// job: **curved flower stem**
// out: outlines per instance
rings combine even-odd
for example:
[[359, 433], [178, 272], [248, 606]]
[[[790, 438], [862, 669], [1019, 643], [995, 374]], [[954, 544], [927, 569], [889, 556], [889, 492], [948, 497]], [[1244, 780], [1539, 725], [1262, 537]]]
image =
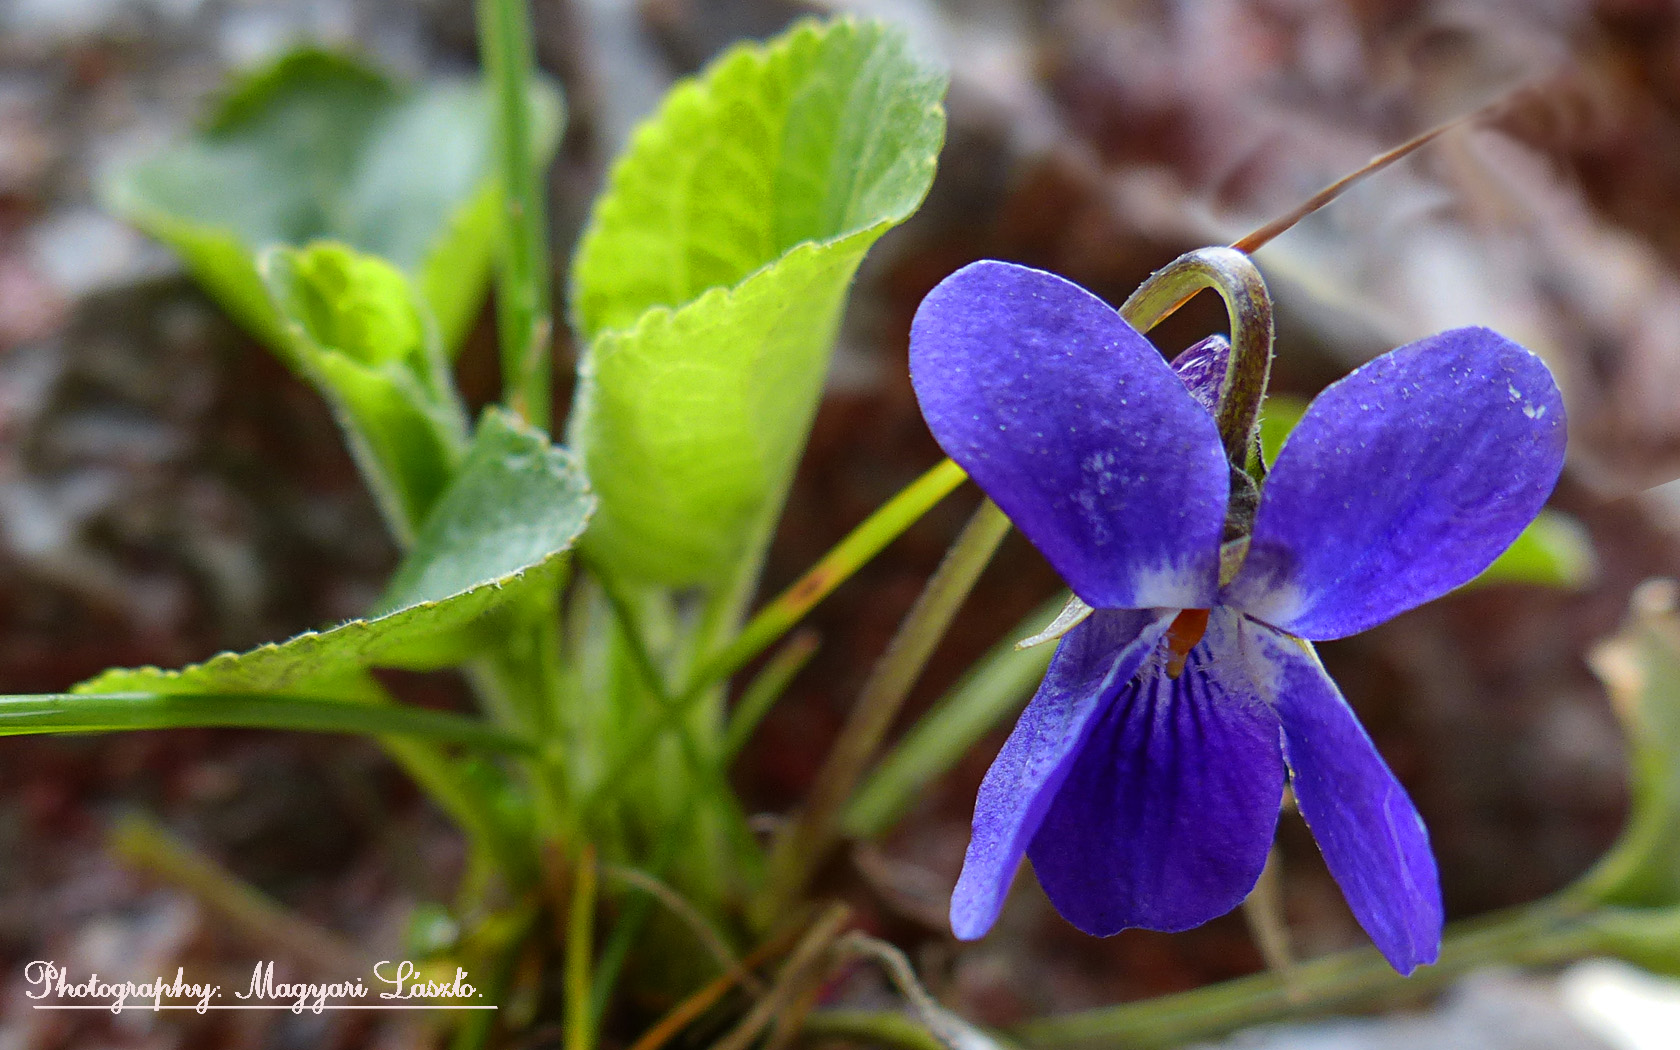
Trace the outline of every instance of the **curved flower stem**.
[[1150, 276], [1122, 305], [1119, 312], [1140, 332], [1146, 332], [1203, 288], [1215, 289], [1225, 303], [1229, 317], [1231, 349], [1226, 375], [1220, 387], [1216, 420], [1228, 460], [1234, 469], [1247, 472], [1253, 452], [1261, 404], [1266, 392], [1273, 353], [1273, 318], [1271, 302], [1259, 271], [1245, 254], [1230, 248], [1208, 247], [1187, 252]]
[[1038, 1020], [1021, 1026], [1015, 1034], [1037, 1050], [1085, 1047], [1165, 1048], [1216, 1036], [1236, 1029], [1314, 1011], [1350, 1007], [1428, 991], [1488, 963], [1540, 965], [1573, 959], [1596, 950], [1601, 939], [1588, 910], [1561, 897], [1549, 899], [1456, 925], [1446, 933], [1439, 961], [1405, 978], [1394, 972], [1373, 948], [1343, 952], [1300, 964], [1286, 974], [1271, 971], [1179, 994]]

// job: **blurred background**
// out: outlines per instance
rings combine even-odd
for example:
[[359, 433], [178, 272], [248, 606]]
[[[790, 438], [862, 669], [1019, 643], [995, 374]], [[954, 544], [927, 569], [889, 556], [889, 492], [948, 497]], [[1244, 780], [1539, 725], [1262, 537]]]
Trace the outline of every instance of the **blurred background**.
[[[1323, 646], [1324, 659], [1430, 824], [1453, 918], [1538, 898], [1582, 873], [1618, 832], [1625, 808], [1623, 743], [1586, 653], [1617, 628], [1636, 583], [1680, 568], [1680, 422], [1680, 5], [1660, 0], [924, 0], [813, 7], [773, 0], [534, 0], [540, 65], [564, 86], [571, 118], [551, 182], [557, 281], [608, 162], [668, 85], [741, 36], [764, 36], [810, 11], [861, 10], [900, 21], [953, 68], [948, 145], [928, 204], [864, 264], [825, 401], [764, 581], [767, 593], [788, 584], [864, 516], [939, 458], [916, 410], [905, 371], [907, 324], [922, 294], [963, 262], [996, 256], [1056, 270], [1118, 303], [1149, 272], [1190, 247], [1231, 241], [1384, 150], [1435, 124], [1505, 98], [1494, 116], [1373, 177], [1257, 254], [1280, 307], [1275, 390], [1305, 396], [1382, 350], [1447, 327], [1487, 323], [1543, 354], [1570, 406], [1571, 461], [1553, 503], [1585, 527], [1597, 571], [1580, 590], [1494, 585], [1449, 597], [1360, 637]], [[102, 171], [182, 137], [227, 75], [306, 41], [355, 50], [410, 78], [476, 69], [473, 11], [467, 0], [0, 0], [0, 692], [59, 691], [109, 665], [177, 665], [359, 614], [396, 561], [325, 406], [210, 304], [168, 253], [101, 210], [95, 188]], [[113, 858], [105, 840], [114, 820], [141, 810], [288, 907], [347, 938], [400, 953], [413, 906], [448, 899], [462, 859], [455, 836], [372, 745], [333, 737], [200, 730], [0, 742], [0, 1047], [404, 1047], [432, 1045], [426, 1030], [405, 1021], [260, 1014], [185, 1022], [36, 1015], [23, 1006], [22, 963], [51, 957], [77, 971], [204, 974], [240, 988], [265, 950], [259, 930], [231, 928], [186, 894]], [[1239, 914], [1187, 934], [1086, 938], [1058, 919], [1026, 875], [993, 936], [958, 950], [942, 919], [967, 838], [972, 797], [1002, 732], [926, 795], [884, 849], [859, 851], [824, 875], [873, 928], [904, 946], [945, 1001], [986, 1024], [1177, 990], [1254, 971], [1262, 963]], [[801, 795], [870, 666], [978, 496], [967, 490], [938, 509], [815, 612], [823, 647], [745, 756], [740, 783], [755, 808], [776, 814]], [[1325, 1047], [1596, 1047], [1550, 979], [1490, 974], [1408, 1021], [1316, 1030]], [[922, 710], [1059, 584], [1033, 550], [1012, 536], [930, 668], [911, 712]], [[1363, 942], [1303, 827], [1291, 817], [1282, 828], [1285, 915], [1301, 956]], [[460, 363], [464, 390], [479, 403], [495, 396], [495, 351], [486, 314]], [[1197, 301], [1158, 333], [1169, 353], [1224, 323], [1218, 304]], [[403, 683], [442, 707], [464, 702], [454, 682], [438, 676]]]

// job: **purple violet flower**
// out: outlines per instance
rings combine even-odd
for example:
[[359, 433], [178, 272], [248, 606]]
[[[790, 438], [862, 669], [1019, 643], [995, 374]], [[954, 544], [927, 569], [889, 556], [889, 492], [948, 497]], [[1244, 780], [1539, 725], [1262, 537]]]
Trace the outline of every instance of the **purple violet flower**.
[[1017, 265], [983, 260], [948, 276], [921, 304], [911, 332], [911, 372], [930, 430], [1095, 612], [1061, 639], [1045, 679], [983, 780], [950, 921], [958, 938], [980, 938], [994, 923], [1023, 854], [1058, 911], [1081, 930], [1103, 937], [1133, 926], [1174, 932], [1201, 924], [1240, 904], [1259, 878], [1274, 833], [1286, 780], [1355, 916], [1393, 967], [1404, 974], [1438, 957], [1443, 916], [1436, 868], [1421, 818], [1318, 660], [1311, 643], [1361, 632], [1470, 581], [1536, 516], [1561, 472], [1566, 434], [1563, 404], [1547, 367], [1529, 351], [1484, 328], [1450, 330], [1385, 354], [1329, 387], [1313, 402], [1265, 478], [1245, 560], [1222, 585], [1221, 550], [1230, 479], [1212, 409], [1226, 366], [1223, 340], [1202, 342], [1171, 365], [1109, 305], [1066, 279]]

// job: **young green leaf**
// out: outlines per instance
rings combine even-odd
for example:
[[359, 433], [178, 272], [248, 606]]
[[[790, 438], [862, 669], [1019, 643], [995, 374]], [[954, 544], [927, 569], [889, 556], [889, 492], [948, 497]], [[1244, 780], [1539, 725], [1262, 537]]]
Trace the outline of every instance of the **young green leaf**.
[[[190, 270], [234, 316], [277, 352], [286, 355], [284, 332], [257, 276], [256, 255], [270, 245], [337, 239], [392, 261], [417, 282], [449, 348], [459, 345], [483, 298], [494, 243], [497, 191], [490, 177], [489, 106], [476, 85], [449, 82], [409, 89], [350, 57], [303, 49], [238, 82], [194, 138], [114, 174], [103, 186], [109, 207], [180, 252]], [[536, 154], [546, 159], [557, 141], [562, 113], [557, 93], [544, 85], [534, 89]]]
[[305, 692], [327, 698], [362, 699], [361, 672], [370, 667], [436, 667], [461, 656], [456, 637], [493, 611], [537, 588], [550, 585], [571, 545], [583, 531], [595, 500], [569, 452], [551, 445], [545, 436], [494, 410], [486, 415], [457, 477], [427, 521], [414, 548], [372, 616], [240, 653], [224, 653], [178, 671], [147, 668], [108, 671], [76, 688], [77, 693], [217, 693]]
[[265, 252], [258, 264], [284, 327], [285, 345], [297, 366], [333, 406], [352, 450], [396, 537], [407, 546], [458, 467], [466, 441], [466, 422], [433, 329], [414, 298], [409, 280], [391, 264], [332, 242], [316, 242], [303, 249], [277, 247]]
[[810, 426], [849, 283], [864, 254], [879, 236], [914, 212], [928, 189], [943, 136], [943, 75], [914, 54], [903, 35], [876, 23], [804, 23], [769, 45], [737, 47], [669, 96], [617, 165], [578, 251], [573, 268], [573, 321], [589, 343], [570, 429], [603, 502], [588, 542], [621, 571], [669, 584], [716, 582], [756, 559]]

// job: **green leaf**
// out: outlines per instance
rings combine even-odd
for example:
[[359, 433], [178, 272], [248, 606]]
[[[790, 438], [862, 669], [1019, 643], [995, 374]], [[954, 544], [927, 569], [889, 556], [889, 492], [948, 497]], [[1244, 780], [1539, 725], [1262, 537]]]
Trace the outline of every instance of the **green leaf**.
[[[1545, 508], [1519, 536], [1485, 571], [1464, 586], [1475, 587], [1498, 583], [1517, 583], [1579, 591], [1597, 577], [1597, 562], [1586, 529], [1571, 516]], [[1307, 411], [1308, 402], [1285, 395], [1270, 395], [1264, 401], [1259, 428], [1262, 448], [1267, 465], [1274, 464], [1287, 438]]]
[[[211, 114], [198, 136], [115, 174], [103, 186], [109, 207], [181, 253], [191, 271], [227, 309], [274, 350], [286, 355], [284, 332], [263, 291], [254, 260], [268, 246], [334, 238], [392, 261], [417, 282], [449, 348], [459, 345], [483, 298], [496, 229], [493, 216], [500, 196], [491, 180], [490, 107], [477, 85], [451, 81], [409, 89], [353, 58], [303, 49], [243, 79]], [[536, 85], [538, 155], [547, 158], [558, 139], [561, 112], [558, 95], [546, 85]]]
[[486, 412], [461, 473], [427, 521], [412, 554], [399, 569], [378, 609], [395, 610], [441, 601], [491, 581], [506, 581], [568, 548], [584, 528], [596, 502], [587, 481], [570, 452], [551, 444], [545, 434], [494, 408]]
[[329, 698], [365, 699], [361, 672], [370, 667], [440, 667], [461, 657], [458, 636], [495, 610], [537, 588], [551, 585], [568, 550], [586, 525], [595, 500], [569, 452], [551, 445], [546, 436], [493, 409], [482, 421], [459, 474], [422, 529], [416, 545], [372, 616], [240, 653], [225, 653], [180, 670], [138, 669], [109, 671], [76, 688], [77, 693], [224, 693], [307, 692]]
[[659, 112], [639, 129], [598, 204], [573, 265], [574, 321], [589, 343], [570, 431], [603, 504], [588, 542], [621, 571], [671, 585], [718, 581], [758, 555], [802, 447], [821, 388], [847, 289], [864, 254], [879, 236], [913, 212], [927, 191], [943, 136], [943, 75], [913, 54], [903, 35], [876, 23], [804, 23], [767, 46], [740, 46], [673, 91]]
[[1494, 562], [1467, 586], [1473, 587], [1497, 583], [1522, 583], [1571, 590], [1584, 589], [1598, 577], [1598, 563], [1587, 531], [1575, 518], [1546, 508]]
[[301, 332], [314, 346], [331, 350], [364, 365], [424, 364], [427, 340], [424, 325], [404, 275], [389, 263], [334, 242], [316, 242], [303, 249], [276, 248], [265, 256], [263, 269], [266, 284], [283, 314], [299, 325]]
[[1285, 441], [1306, 412], [1309, 403], [1293, 396], [1271, 394], [1264, 399], [1259, 424], [1259, 435], [1265, 462], [1268, 466], [1274, 463]]
[[302, 249], [275, 247], [264, 254], [259, 265], [285, 328], [286, 346], [299, 369], [333, 405], [356, 457], [397, 538], [407, 545], [454, 474], [464, 450], [466, 424], [441, 351], [405, 276], [389, 263], [333, 242], [318, 242]]
[[408, 737], [454, 743], [503, 752], [532, 752], [534, 744], [475, 719], [446, 712], [398, 706], [380, 706], [266, 693], [204, 693], [188, 695], [165, 691], [0, 696], [0, 736], [99, 732], [196, 727], [236, 727]]

